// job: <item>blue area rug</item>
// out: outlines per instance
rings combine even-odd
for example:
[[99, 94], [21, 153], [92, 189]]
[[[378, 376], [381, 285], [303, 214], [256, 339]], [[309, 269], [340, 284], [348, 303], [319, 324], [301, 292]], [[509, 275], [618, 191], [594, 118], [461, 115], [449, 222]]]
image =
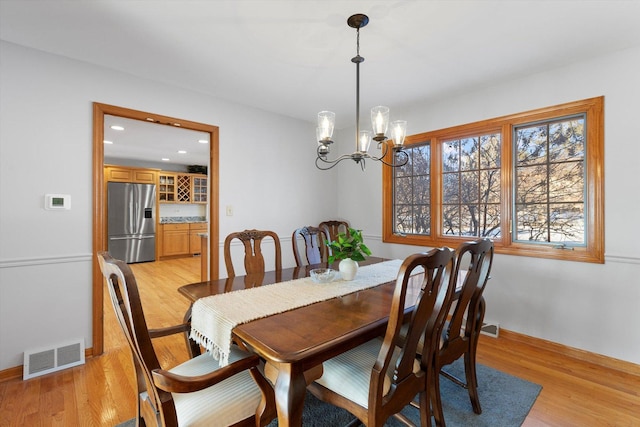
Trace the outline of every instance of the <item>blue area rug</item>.
[[[447, 427], [520, 427], [534, 403], [541, 390], [541, 386], [501, 372], [491, 368], [478, 364], [477, 369], [480, 400], [483, 412], [479, 415], [475, 414], [472, 409], [467, 391], [442, 376], [440, 381], [444, 415]], [[303, 427], [325, 427], [344, 426], [355, 418], [346, 411], [320, 401], [307, 392], [303, 417]], [[459, 378], [464, 378], [463, 362], [459, 360], [447, 367], [447, 371]], [[401, 412], [418, 425], [420, 425], [418, 409], [408, 406]], [[391, 427], [403, 426], [400, 422], [391, 418], [385, 425]], [[128, 427], [136, 424], [131, 420], [126, 423], [121, 424], [117, 427]], [[278, 425], [277, 421], [273, 421], [268, 427], [274, 427]]]

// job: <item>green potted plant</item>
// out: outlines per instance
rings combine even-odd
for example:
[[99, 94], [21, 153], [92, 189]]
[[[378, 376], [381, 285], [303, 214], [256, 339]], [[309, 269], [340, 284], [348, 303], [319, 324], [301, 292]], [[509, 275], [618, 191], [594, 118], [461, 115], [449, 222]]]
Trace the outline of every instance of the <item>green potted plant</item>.
[[348, 228], [348, 233], [339, 233], [336, 240], [332, 241], [327, 240], [325, 241], [330, 251], [330, 255], [328, 259], [329, 263], [340, 260], [339, 266], [339, 270], [344, 280], [353, 280], [357, 272], [358, 266], [357, 261], [365, 261], [365, 255], [371, 255], [371, 251], [363, 242], [362, 231], [351, 228]]

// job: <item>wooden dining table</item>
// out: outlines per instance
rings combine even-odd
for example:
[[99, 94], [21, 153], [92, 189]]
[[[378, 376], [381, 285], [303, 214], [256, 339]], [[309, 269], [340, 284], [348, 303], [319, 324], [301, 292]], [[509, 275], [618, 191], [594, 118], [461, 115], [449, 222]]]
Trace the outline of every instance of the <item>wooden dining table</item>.
[[[370, 288], [237, 325], [233, 330], [234, 339], [262, 357], [267, 364], [276, 369], [275, 392], [279, 426], [301, 426], [306, 386], [305, 372], [319, 369], [323, 362], [383, 334], [386, 328], [390, 311], [395, 280]], [[185, 285], [179, 288], [179, 292], [193, 302], [206, 296], [305, 277], [314, 266], [306, 266], [267, 272], [256, 276], [240, 276]], [[386, 260], [382, 258], [370, 257], [359, 265], [371, 264]]]

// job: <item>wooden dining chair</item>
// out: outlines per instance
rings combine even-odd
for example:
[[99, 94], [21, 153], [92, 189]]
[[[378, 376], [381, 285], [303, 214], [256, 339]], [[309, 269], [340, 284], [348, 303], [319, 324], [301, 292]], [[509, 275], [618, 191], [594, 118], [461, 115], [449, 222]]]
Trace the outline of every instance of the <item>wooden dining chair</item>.
[[[453, 312], [442, 333], [440, 348], [436, 354], [436, 368], [442, 375], [468, 390], [473, 411], [478, 414], [482, 413], [478, 392], [478, 383], [476, 371], [476, 351], [486, 308], [486, 304], [482, 295], [489, 277], [492, 265], [494, 250], [493, 241], [485, 238], [463, 243], [456, 250], [456, 259], [455, 273], [451, 279], [455, 283], [459, 274], [464, 275], [463, 283], [452, 306]], [[461, 380], [448, 373], [444, 368], [464, 355], [465, 377], [466, 381]], [[436, 377], [437, 392], [433, 409], [436, 420], [440, 417], [444, 421], [439, 390], [439, 377]]]
[[224, 256], [228, 277], [232, 277], [236, 276], [233, 264], [231, 249], [231, 242], [235, 239], [239, 239], [244, 246], [244, 265], [247, 277], [253, 274], [264, 274], [265, 270], [265, 262], [261, 245], [265, 236], [273, 239], [274, 248], [275, 270], [282, 270], [281, 247], [279, 237], [275, 232], [267, 230], [260, 230], [252, 229], [231, 233], [225, 238], [224, 247]]
[[335, 241], [339, 233], [343, 233], [348, 234], [350, 225], [347, 221], [333, 220], [328, 220], [320, 223], [318, 227], [321, 230], [325, 233], [327, 239], [331, 241]]
[[[309, 391], [322, 400], [345, 409], [353, 414], [366, 426], [383, 426], [386, 420], [394, 414], [404, 422], [411, 424], [400, 412], [417, 394], [420, 402], [422, 427], [431, 425], [430, 404], [435, 385], [433, 378], [438, 376], [434, 366], [434, 355], [438, 348], [438, 342], [454, 292], [450, 279], [454, 266], [454, 251], [448, 248], [438, 248], [425, 253], [411, 255], [404, 260], [397, 277], [388, 324], [384, 338], [376, 338], [324, 362], [322, 376], [308, 387]], [[410, 306], [407, 339], [401, 339], [400, 332], [407, 316], [405, 312]], [[418, 344], [422, 338], [421, 357], [417, 360]]]
[[[324, 243], [327, 238], [325, 232], [316, 227], [310, 226], [295, 229], [292, 235], [292, 244], [294, 257], [296, 262], [296, 266], [300, 267], [311, 264], [319, 264], [327, 261], [327, 245]], [[304, 258], [301, 254], [301, 244], [300, 240], [302, 240], [304, 247]]]
[[152, 343], [152, 339], [190, 331], [190, 324], [186, 323], [160, 329], [148, 329], [143, 311], [136, 280], [129, 266], [122, 261], [114, 259], [105, 251], [98, 254], [98, 261], [105, 280], [116, 316], [129, 344], [135, 369], [138, 396], [136, 425], [145, 426], [211, 425], [230, 426], [265, 426], [276, 416], [274, 390], [258, 369], [260, 359], [233, 346], [228, 365], [222, 368], [210, 353], [201, 354], [167, 371], [160, 364]]

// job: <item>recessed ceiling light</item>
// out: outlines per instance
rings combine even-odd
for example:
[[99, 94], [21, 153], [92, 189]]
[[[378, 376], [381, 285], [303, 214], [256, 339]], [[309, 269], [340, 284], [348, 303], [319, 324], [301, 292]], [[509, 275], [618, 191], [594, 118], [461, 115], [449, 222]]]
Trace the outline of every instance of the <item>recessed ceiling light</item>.
[[208, 142], [208, 140], [202, 139], [201, 139], [197, 141], [200, 143], [205, 144], [209, 143]]
[[113, 144], [113, 142], [108, 140], [104, 140], [103, 143], [106, 144]]
[[117, 125], [114, 125], [110, 126], [111, 129], [119, 131], [123, 131], [124, 129], [124, 127]]
[[183, 150], [179, 150], [178, 153], [179, 154], [187, 154], [187, 151]]
[[165, 161], [170, 161], [170, 159], [168, 158], [163, 158], [160, 160]]

